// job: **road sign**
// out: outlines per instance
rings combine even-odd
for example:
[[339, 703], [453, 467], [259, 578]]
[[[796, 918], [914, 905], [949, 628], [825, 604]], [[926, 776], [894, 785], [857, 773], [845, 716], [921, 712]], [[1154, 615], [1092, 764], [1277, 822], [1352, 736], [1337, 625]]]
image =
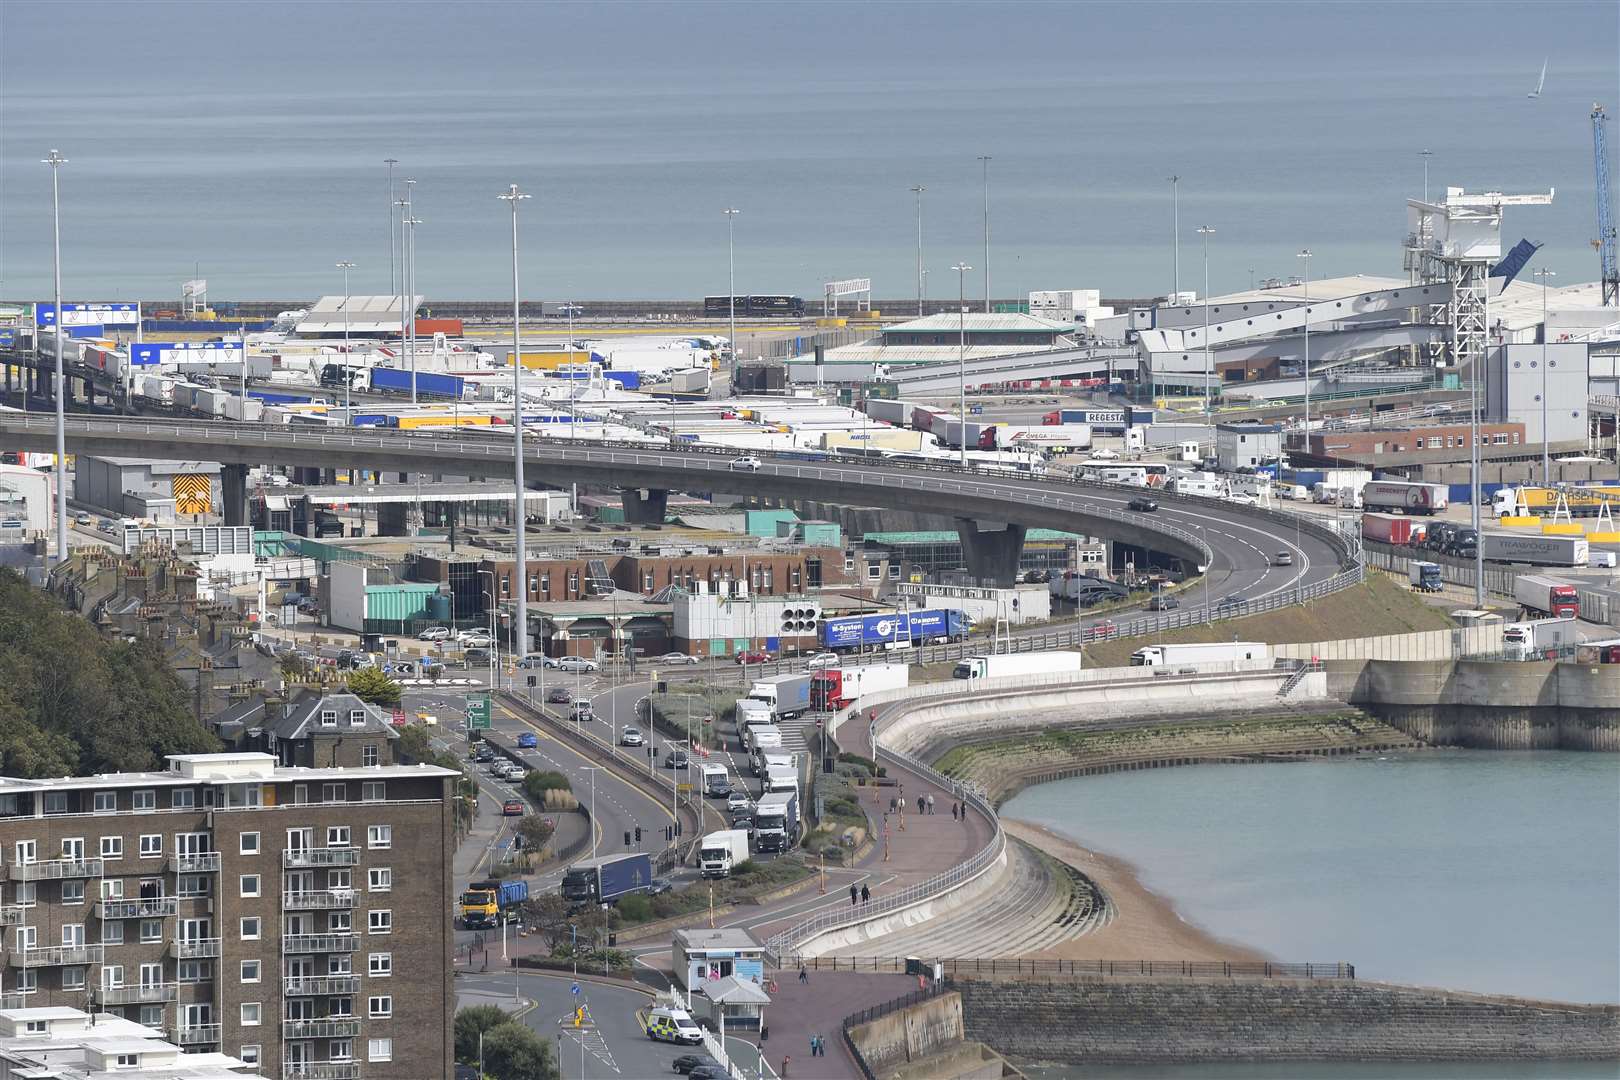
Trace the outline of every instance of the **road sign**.
[[580, 985], [576, 982], [571, 984], [571, 993], [576, 997], [580, 995], [581, 991]]
[[676, 789], [680, 792], [691, 792], [693, 789], [693, 784], [689, 783], [679, 783]]
[[489, 694], [468, 696], [466, 708], [467, 725], [469, 730], [489, 730], [492, 726], [491, 702]]

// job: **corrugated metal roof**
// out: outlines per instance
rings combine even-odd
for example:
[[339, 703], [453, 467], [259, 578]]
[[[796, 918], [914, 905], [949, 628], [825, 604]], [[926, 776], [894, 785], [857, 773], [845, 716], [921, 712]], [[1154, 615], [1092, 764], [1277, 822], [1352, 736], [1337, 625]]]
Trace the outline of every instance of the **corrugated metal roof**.
[[[307, 312], [305, 319], [297, 324], [295, 332], [301, 334], [342, 333], [346, 327], [351, 334], [390, 332], [397, 335], [402, 327], [401, 296], [353, 295], [347, 296], [322, 296]], [[423, 296], [415, 296], [412, 310], [417, 310], [423, 302]]]

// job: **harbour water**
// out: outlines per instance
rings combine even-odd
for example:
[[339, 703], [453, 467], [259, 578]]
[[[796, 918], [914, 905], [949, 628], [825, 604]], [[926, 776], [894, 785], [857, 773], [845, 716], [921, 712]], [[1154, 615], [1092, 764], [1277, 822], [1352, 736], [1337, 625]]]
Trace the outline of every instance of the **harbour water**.
[[[536, 196], [524, 209], [524, 292], [533, 298], [697, 297], [727, 288], [726, 206], [736, 207], [736, 284], [740, 292], [796, 292], [814, 301], [826, 279], [870, 276], [881, 298], [915, 295], [916, 184], [925, 186], [925, 252], [929, 296], [957, 295], [950, 265], [967, 261], [966, 296], [982, 295], [982, 155], [989, 155], [993, 293], [1094, 286], [1110, 297], [1150, 297], [1173, 287], [1170, 175], [1180, 175], [1181, 288], [1203, 290], [1196, 225], [1211, 224], [1209, 284], [1216, 293], [1302, 273], [1296, 251], [1309, 245], [1314, 276], [1399, 275], [1407, 196], [1421, 196], [1427, 147], [1434, 189], [1558, 190], [1554, 206], [1510, 214], [1507, 232], [1546, 243], [1538, 259], [1565, 284], [1594, 280], [1591, 102], [1616, 103], [1614, 7], [1599, 0], [1492, 6], [1486, 19], [1473, 4], [1073, 3], [863, 4], [854, 23], [818, 5], [652, 4], [327, 5], [316, 20], [297, 4], [248, 28], [235, 19], [198, 19], [193, 2], [75, 2], [67, 20], [58, 1], [13, 0], [0, 6], [1, 291], [27, 299], [51, 292], [49, 147], [62, 149], [62, 262], [69, 299], [171, 298], [194, 272], [210, 281], [210, 298], [298, 300], [340, 288], [337, 259], [355, 260], [354, 291], [390, 291], [385, 157], [413, 179], [419, 288], [431, 299], [507, 296], [509, 217], [494, 195], [515, 181]], [[1550, 56], [1544, 94], [1525, 97]]]
[[1081, 845], [1133, 862], [1144, 884], [1173, 903], [1182, 917], [1222, 939], [1256, 948], [1281, 961], [1351, 961], [1360, 977], [1446, 988], [1585, 1002], [1620, 1003], [1620, 756], [1592, 753], [1441, 752], [1257, 766], [1206, 765], [1080, 778], [1036, 786], [1006, 803], [1004, 814], [1044, 825]]
[[1296, 1062], [1118, 1066], [1054, 1066], [1025, 1068], [1031, 1080], [1614, 1080], [1614, 1062], [1553, 1062], [1478, 1063]]

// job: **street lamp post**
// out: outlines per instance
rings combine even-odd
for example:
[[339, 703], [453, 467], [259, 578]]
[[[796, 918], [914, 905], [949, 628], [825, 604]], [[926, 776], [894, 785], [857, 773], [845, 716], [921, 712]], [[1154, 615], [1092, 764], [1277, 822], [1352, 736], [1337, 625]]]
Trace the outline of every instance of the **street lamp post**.
[[597, 848], [597, 837], [600, 831], [595, 812], [595, 774], [602, 767], [596, 766], [584, 766], [583, 768], [590, 773], [590, 821], [589, 825], [590, 837], [590, 857], [595, 857]]
[[[1196, 229], [1202, 239], [1203, 251], [1204, 293], [1203, 297], [1204, 319], [1204, 342], [1205, 366], [1203, 392], [1206, 427], [1212, 426], [1211, 392], [1212, 362], [1209, 335], [1209, 311], [1210, 301], [1208, 247], [1209, 237], [1216, 232], [1214, 227], [1202, 225]], [[1213, 443], [1213, 433], [1210, 439]]]
[[1170, 303], [1174, 305], [1180, 292], [1179, 265], [1179, 175], [1172, 175], [1168, 180], [1172, 186], [1173, 222], [1173, 252], [1174, 266], [1173, 289]]
[[988, 162], [993, 159], [988, 155], [981, 155], [976, 159], [981, 163], [983, 178], [983, 220], [984, 242], [984, 313], [988, 314], [991, 310], [990, 271], [990, 221], [988, 195]]
[[405, 270], [408, 281], [405, 309], [402, 313], [408, 326], [408, 345], [410, 360], [412, 405], [418, 403], [417, 352], [415, 322], [416, 298], [415, 227], [424, 222], [413, 215], [403, 220], [402, 225], [407, 226]]
[[1533, 276], [1540, 280], [1542, 288], [1542, 306], [1541, 395], [1541, 410], [1543, 474], [1543, 485], [1549, 487], [1552, 483], [1550, 475], [1550, 439], [1548, 401], [1548, 354], [1547, 295], [1549, 288], [1548, 279], [1556, 276], [1555, 272], [1542, 267], [1533, 272]]
[[398, 163], [398, 159], [391, 158], [383, 159], [388, 168], [388, 215], [389, 219], [388, 226], [390, 246], [390, 290], [393, 295], [398, 295], [398, 284], [396, 268], [396, 252], [395, 199], [394, 168]]
[[1433, 151], [1426, 148], [1418, 152], [1423, 159], [1424, 177], [1424, 202], [1427, 203], [1429, 199], [1429, 160], [1433, 155]]
[[568, 321], [567, 365], [569, 372], [569, 388], [570, 392], [569, 409], [570, 416], [569, 433], [570, 442], [574, 439], [578, 420], [575, 401], [578, 373], [574, 367], [573, 353], [574, 349], [574, 317], [582, 309], [575, 303], [571, 301], [564, 305]]
[[915, 185], [909, 189], [916, 194], [917, 214], [917, 287], [918, 305], [917, 314], [919, 318], [923, 316], [924, 310], [923, 263], [923, 202], [922, 195], [926, 188], [921, 185]]
[[513, 393], [514, 465], [516, 508], [514, 512], [517, 580], [513, 647], [520, 659], [528, 652], [527, 596], [526, 509], [524, 465], [524, 437], [520, 332], [520, 302], [518, 260], [518, 208], [521, 201], [531, 197], [512, 184], [507, 192], [497, 197], [510, 203], [512, 218], [513, 351], [514, 387]]
[[[50, 166], [52, 172], [54, 278], [55, 320], [54, 336], [55, 344], [56, 452], [55, 477], [57, 489], [56, 506], [56, 544], [58, 565], [67, 558], [67, 539], [65, 453], [65, 384], [63, 351], [60, 235], [59, 170], [68, 160], [54, 147], [42, 162]], [[24, 401], [27, 396], [25, 382]]]
[[732, 381], [731, 393], [734, 397], [736, 393], [735, 381], [739, 358], [736, 336], [734, 237], [734, 217], [742, 212], [739, 208], [727, 207], [722, 212], [726, 217], [728, 229], [728, 307]]
[[[351, 396], [353, 373], [350, 367], [350, 352], [349, 271], [357, 267], [353, 261], [343, 260], [334, 265], [343, 272], [344, 292], [344, 350], [343, 366], [345, 381], [345, 401], [346, 421], [352, 427], [353, 421]], [[245, 351], [243, 366], [245, 374], [246, 366]]]
[[965, 273], [973, 268], [964, 262], [959, 262], [951, 267], [959, 276], [959, 440], [960, 452], [959, 459], [960, 467], [965, 471], [967, 466], [966, 451], [966, 438], [967, 412], [965, 404]]
[[1310, 318], [1309, 295], [1311, 250], [1307, 248], [1297, 253], [1296, 257], [1303, 259], [1305, 263], [1304, 292], [1305, 307], [1303, 328], [1304, 332], [1304, 376], [1305, 380], [1303, 428], [1305, 444], [1308, 444], [1310, 416], [1310, 395], [1311, 391], [1310, 370], [1310, 347], [1309, 328]]

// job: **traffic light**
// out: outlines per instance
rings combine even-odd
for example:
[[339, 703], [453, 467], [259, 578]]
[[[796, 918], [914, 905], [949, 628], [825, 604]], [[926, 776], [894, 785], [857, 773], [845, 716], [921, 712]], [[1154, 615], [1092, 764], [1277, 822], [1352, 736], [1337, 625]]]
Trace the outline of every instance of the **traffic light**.
[[673, 841], [673, 827], [667, 825], [664, 827], [666, 843], [669, 843]]
[[631, 832], [627, 829], [624, 833], [624, 846], [630, 846], [631, 842]]
[[634, 837], [636, 844], [640, 844], [642, 840], [642, 829], [638, 824], [634, 829]]

